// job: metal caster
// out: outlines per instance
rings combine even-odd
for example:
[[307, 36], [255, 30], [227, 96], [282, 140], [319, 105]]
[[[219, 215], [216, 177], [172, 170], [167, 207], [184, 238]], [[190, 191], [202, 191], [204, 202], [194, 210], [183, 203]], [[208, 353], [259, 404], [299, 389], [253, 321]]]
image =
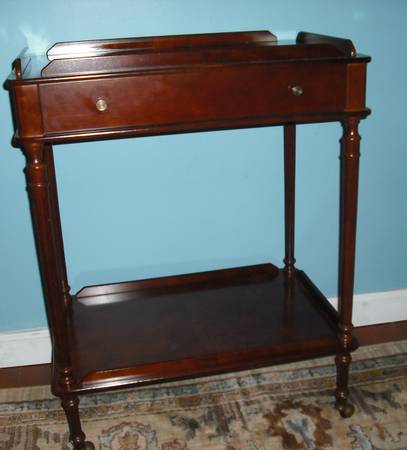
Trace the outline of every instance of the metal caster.
[[336, 406], [342, 418], [349, 418], [353, 415], [355, 411], [355, 406], [354, 408], [353, 404], [346, 402], [348, 403], [342, 404], [344, 403], [337, 403]]

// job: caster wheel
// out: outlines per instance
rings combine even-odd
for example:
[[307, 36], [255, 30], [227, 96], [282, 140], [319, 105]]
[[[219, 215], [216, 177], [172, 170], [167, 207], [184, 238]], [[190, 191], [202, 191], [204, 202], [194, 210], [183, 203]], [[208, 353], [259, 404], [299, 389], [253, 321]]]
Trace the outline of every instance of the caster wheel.
[[336, 406], [342, 418], [347, 418], [351, 417], [354, 413], [355, 411], [355, 407], [350, 403], [347, 403], [343, 404], [337, 404]]
[[93, 443], [89, 441], [86, 441], [85, 444], [84, 450], [95, 450], [95, 447]]

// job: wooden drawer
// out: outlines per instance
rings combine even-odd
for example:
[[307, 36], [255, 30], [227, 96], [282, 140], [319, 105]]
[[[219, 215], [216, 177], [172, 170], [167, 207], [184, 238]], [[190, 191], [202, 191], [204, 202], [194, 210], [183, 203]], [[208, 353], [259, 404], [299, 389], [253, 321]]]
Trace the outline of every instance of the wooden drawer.
[[[343, 110], [345, 106], [346, 90], [346, 64], [302, 63], [285, 64], [255, 64], [242, 66], [221, 66], [217, 69], [197, 68], [173, 71], [144, 72], [137, 75], [116, 77], [42, 84], [40, 90], [44, 129], [48, 133], [112, 128], [158, 126], [166, 124], [189, 123], [227, 119], [251, 118], [268, 116], [283, 117], [299, 114]], [[302, 95], [293, 95], [292, 86], [301, 86]], [[106, 110], [100, 111], [97, 107], [98, 100], [103, 100], [106, 104]]]

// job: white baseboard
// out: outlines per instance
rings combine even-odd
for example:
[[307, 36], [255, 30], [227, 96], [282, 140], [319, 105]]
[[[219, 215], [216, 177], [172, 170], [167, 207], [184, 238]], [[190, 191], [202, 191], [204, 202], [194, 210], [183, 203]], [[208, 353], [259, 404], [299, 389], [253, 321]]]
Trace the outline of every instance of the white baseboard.
[[[42, 328], [33, 330], [26, 330], [4, 333], [0, 333], [0, 368], [18, 366], [48, 363], [51, 361], [51, 345], [49, 332], [47, 328]], [[398, 321], [407, 320], [407, 289], [389, 291], [355, 295], [354, 300], [354, 325], [359, 326]], [[335, 308], [337, 305], [337, 298], [330, 298], [329, 300]]]
[[[407, 289], [361, 294], [354, 295], [353, 310], [353, 324], [356, 326], [362, 326], [383, 323], [407, 320]], [[329, 298], [329, 300], [334, 307], [337, 308], [337, 298]]]
[[51, 362], [51, 341], [48, 328], [38, 328], [40, 329], [24, 330], [4, 333], [0, 333], [0, 368], [9, 367], [31, 365], [47, 363]]

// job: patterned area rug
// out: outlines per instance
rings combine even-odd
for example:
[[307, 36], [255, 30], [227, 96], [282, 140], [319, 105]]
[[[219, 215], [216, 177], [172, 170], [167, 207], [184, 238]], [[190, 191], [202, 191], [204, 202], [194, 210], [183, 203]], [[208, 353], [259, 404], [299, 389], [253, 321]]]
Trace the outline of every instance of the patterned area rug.
[[[354, 355], [351, 376], [351, 397], [357, 411], [351, 419], [341, 419], [334, 408], [333, 393], [335, 373], [332, 357], [305, 362], [174, 383], [170, 383], [111, 393], [82, 397], [81, 414], [84, 431], [98, 450], [267, 450], [294, 449], [320, 450], [324, 449], [347, 450], [407, 450], [407, 341], [361, 348]], [[53, 398], [46, 386], [35, 388], [0, 390], [0, 449], [5, 450], [69, 450], [67, 427], [59, 401]]]

